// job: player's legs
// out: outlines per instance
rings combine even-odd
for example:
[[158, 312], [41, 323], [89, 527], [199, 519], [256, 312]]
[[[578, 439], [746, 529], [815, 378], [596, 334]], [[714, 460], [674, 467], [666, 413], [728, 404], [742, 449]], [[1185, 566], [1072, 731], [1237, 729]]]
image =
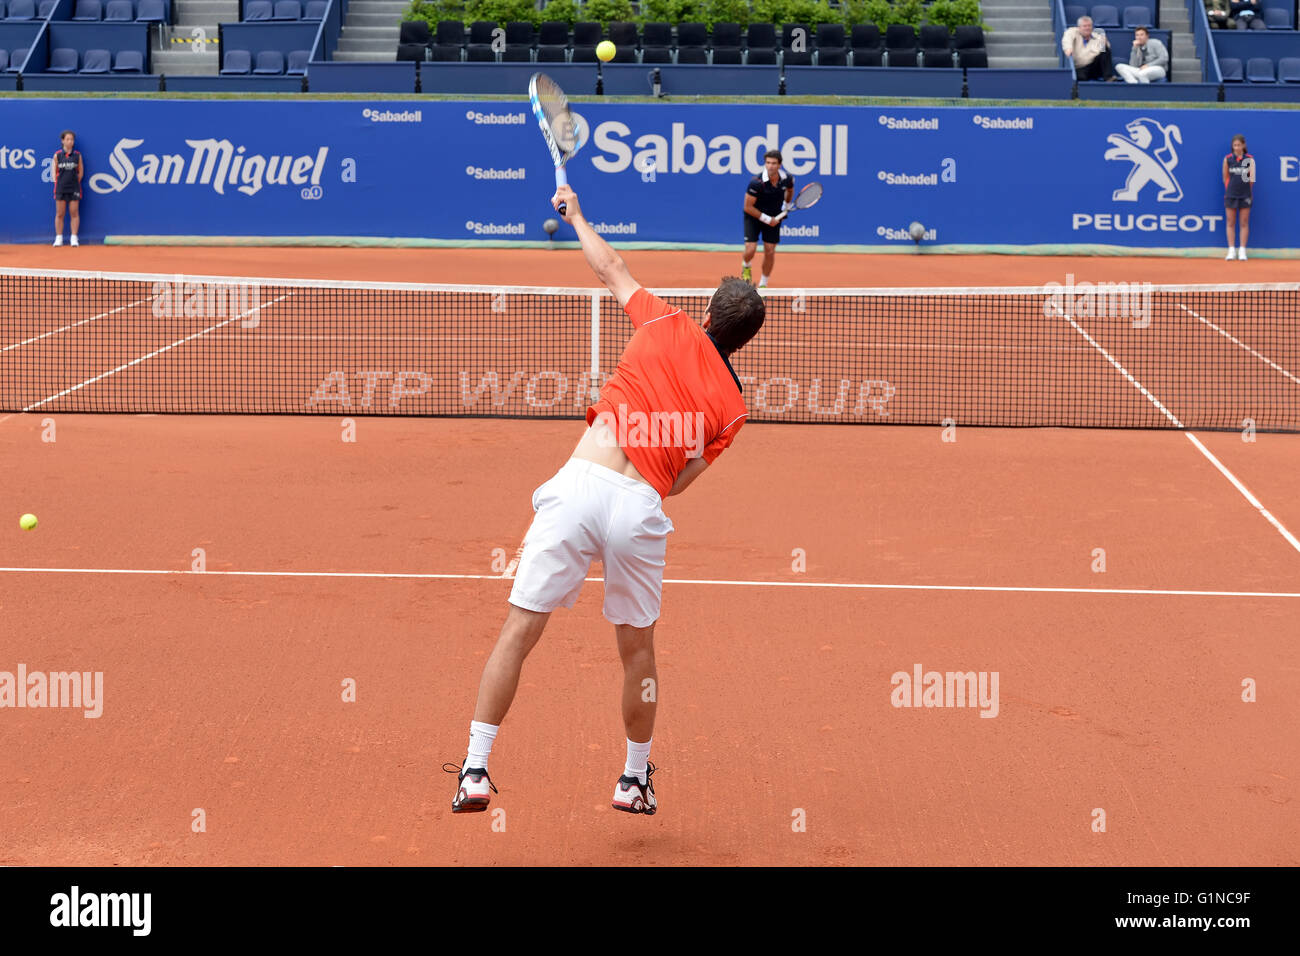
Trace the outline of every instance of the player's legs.
[[1238, 259], [1243, 260], [1247, 259], [1246, 250], [1248, 242], [1251, 207], [1243, 205], [1239, 212], [1239, 240]]
[[498, 726], [503, 720], [515, 696], [524, 660], [538, 642], [551, 614], [527, 610], [510, 604], [509, 613], [483, 671], [473, 720], [477, 722]]
[[73, 244], [76, 244], [79, 231], [79, 200], [72, 200], [68, 202], [68, 209], [70, 216], [70, 233]]
[[764, 255], [762, 265], [762, 277], [760, 281], [760, 286], [766, 286], [769, 278], [773, 270], [776, 253], [775, 247], [771, 244], [764, 242]]
[[56, 236], [56, 244], [62, 244], [62, 239], [63, 225], [64, 217], [67, 206], [67, 202], [63, 200], [56, 200], [55, 232]]
[[652, 739], [657, 707], [658, 684], [653, 645], [654, 623], [641, 629], [630, 625], [616, 625], [615, 629], [618, 648], [624, 671], [624, 682], [622, 698], [622, 713], [628, 741], [648, 744]]
[[1237, 210], [1230, 204], [1225, 207], [1225, 218], [1228, 249], [1227, 259], [1235, 259], [1235, 247], [1237, 214]]
[[752, 242], [748, 241], [744, 245], [741, 278], [748, 282], [752, 281], [752, 271], [751, 262], [757, 250], [757, 241]]

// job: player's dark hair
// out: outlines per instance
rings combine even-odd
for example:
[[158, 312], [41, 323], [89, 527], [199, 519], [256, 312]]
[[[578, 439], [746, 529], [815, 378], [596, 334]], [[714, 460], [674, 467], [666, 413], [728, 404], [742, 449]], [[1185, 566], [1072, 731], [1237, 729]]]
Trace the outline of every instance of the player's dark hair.
[[764, 155], [764, 159], [775, 158], [779, 162], [783, 162], [782, 154], [778, 149], [770, 149]]
[[73, 135], [75, 140], [75, 134], [73, 130], [66, 130], [62, 131], [59, 138], [61, 143], [63, 138], [69, 135]]
[[1232, 143], [1236, 144], [1235, 143], [1239, 141], [1242, 143], [1243, 151], [1244, 153], [1246, 146], [1246, 138], [1241, 134], [1237, 134], [1232, 137]]
[[708, 331], [723, 352], [729, 354], [742, 348], [762, 327], [765, 317], [765, 302], [753, 286], [741, 279], [729, 276], [724, 278], [712, 297], [709, 305], [710, 325]]

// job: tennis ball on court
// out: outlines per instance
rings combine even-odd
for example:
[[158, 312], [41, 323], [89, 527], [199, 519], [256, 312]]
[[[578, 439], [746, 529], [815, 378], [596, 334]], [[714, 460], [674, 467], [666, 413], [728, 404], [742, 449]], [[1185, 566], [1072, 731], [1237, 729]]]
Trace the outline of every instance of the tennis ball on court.
[[37, 524], [37, 517], [33, 514], [28, 513], [21, 515], [19, 523], [21, 530], [31, 530], [35, 528]]
[[611, 41], [605, 40], [596, 45], [596, 56], [603, 62], [608, 62], [612, 60], [616, 54], [616, 47]]

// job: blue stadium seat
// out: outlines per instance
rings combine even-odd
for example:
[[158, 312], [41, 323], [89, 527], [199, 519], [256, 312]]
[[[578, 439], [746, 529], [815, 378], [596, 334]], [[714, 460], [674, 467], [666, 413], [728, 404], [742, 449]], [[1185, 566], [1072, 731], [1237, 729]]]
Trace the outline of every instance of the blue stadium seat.
[[117, 52], [113, 65], [112, 71], [116, 73], [144, 73], [144, 61], [143, 54], [137, 50], [121, 50]]
[[277, 50], [267, 50], [257, 53], [256, 63], [253, 73], [259, 75], [280, 75], [284, 73], [285, 62], [283, 53]]
[[1285, 57], [1278, 60], [1278, 78], [1279, 82], [1291, 83], [1300, 83], [1300, 57]]
[[1080, 5], [1065, 5], [1065, 18], [1068, 26], [1076, 26], [1078, 19], [1088, 14], [1087, 7]]
[[251, 68], [251, 57], [249, 51], [237, 50], [226, 51], [222, 69], [220, 71], [220, 75], [249, 75]]
[[302, 11], [301, 5], [298, 0], [276, 0], [274, 5], [272, 19], [278, 21], [296, 21], [301, 19]]
[[9, 55], [7, 50], [0, 49], [0, 71], [3, 71], [7, 69], [9, 61]]
[[110, 51], [103, 49], [86, 50], [82, 61], [81, 74], [105, 74], [110, 72], [111, 62]]
[[[38, 15], [40, 19], [48, 19], [54, 9], [58, 5], [58, 0], [41, 0], [38, 9]], [[0, 4], [0, 9], [3, 9], [3, 4]]]
[[73, 20], [82, 21], [99, 21], [102, 17], [102, 9], [100, 0], [77, 0], [74, 12]]
[[51, 51], [47, 72], [54, 73], [75, 73], [79, 65], [79, 57], [76, 49], [68, 48], [57, 48]]
[[1223, 80], [1226, 82], [1240, 82], [1243, 80], [1242, 61], [1236, 58], [1220, 58], [1219, 62]]
[[289, 52], [287, 59], [286, 72], [289, 75], [303, 75], [306, 73], [310, 55], [310, 50], [297, 50]]
[[1265, 25], [1267, 29], [1288, 30], [1291, 28], [1290, 23], [1290, 17], [1287, 11], [1277, 8], [1265, 8], [1262, 12]]
[[36, 9], [34, 0], [10, 0], [6, 17], [7, 20], [32, 20], [36, 18]]
[[306, 4], [302, 19], [312, 21], [318, 21], [324, 19], [327, 12], [328, 5], [326, 0], [310, 0]]
[[1093, 20], [1094, 26], [1104, 28], [1114, 28], [1120, 26], [1118, 9], [1114, 6], [1105, 4], [1101, 4], [1092, 6], [1090, 14]]
[[244, 7], [243, 22], [262, 21], [269, 21], [272, 17], [273, 10], [270, 0], [249, 0]]
[[6, 9], [5, 0], [0, 0], [0, 20], [4, 20]]
[[1151, 27], [1154, 19], [1149, 8], [1145, 6], [1126, 6], [1123, 11], [1123, 27], [1128, 28], [1135, 28], [1140, 26]]
[[10, 52], [8, 64], [5, 72], [19, 72], [27, 56], [28, 51], [27, 48], [16, 48]]
[[131, 0], [109, 0], [104, 13], [104, 22], [129, 22], [135, 19]]
[[1252, 57], [1247, 60], [1246, 67], [1246, 80], [1250, 82], [1271, 83], [1276, 82], [1273, 59], [1266, 57]]
[[165, 22], [165, 10], [162, 0], [139, 0], [136, 13], [136, 22], [153, 23], [160, 23]]

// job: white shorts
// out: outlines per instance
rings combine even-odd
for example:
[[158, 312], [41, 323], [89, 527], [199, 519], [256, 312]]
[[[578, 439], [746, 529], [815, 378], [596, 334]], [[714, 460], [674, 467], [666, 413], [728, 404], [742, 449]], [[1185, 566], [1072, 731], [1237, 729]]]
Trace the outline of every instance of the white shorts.
[[509, 601], [520, 608], [541, 612], [574, 605], [593, 559], [600, 558], [604, 566], [604, 617], [612, 623], [646, 628], [659, 618], [667, 535], [675, 529], [663, 512], [660, 495], [651, 486], [589, 461], [571, 459], [532, 495], [535, 518], [528, 530]]

